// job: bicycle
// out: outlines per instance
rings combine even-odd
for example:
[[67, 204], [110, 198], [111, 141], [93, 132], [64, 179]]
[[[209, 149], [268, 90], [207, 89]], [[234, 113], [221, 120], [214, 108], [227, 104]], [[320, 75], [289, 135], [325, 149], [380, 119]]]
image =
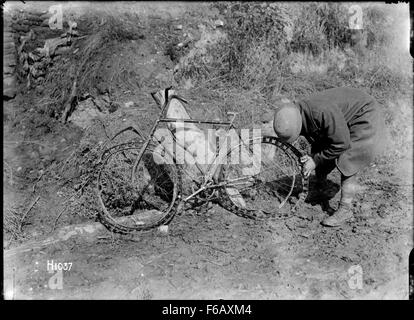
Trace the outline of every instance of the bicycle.
[[[226, 134], [237, 130], [233, 124], [238, 113], [228, 113], [232, 118], [228, 121], [209, 121], [193, 119], [181, 119], [164, 117], [171, 103], [175, 98], [182, 103], [188, 103], [184, 99], [174, 94], [167, 87], [158, 97], [155, 92], [151, 94], [161, 110], [148, 135], [143, 134], [138, 128], [131, 126], [120, 131], [111, 138], [107, 143], [113, 142], [118, 137], [127, 132], [133, 136], [129, 141], [104, 148], [100, 160], [100, 167], [97, 178], [97, 193], [101, 209], [97, 219], [111, 231], [125, 234], [136, 231], [145, 231], [163, 225], [169, 224], [176, 214], [185, 210], [185, 206], [196, 207], [211, 202], [216, 202], [224, 208], [241, 217], [252, 219], [284, 218], [296, 209], [297, 205], [306, 198], [308, 189], [308, 179], [303, 176], [300, 161], [302, 153], [293, 146], [272, 136], [257, 136], [240, 142], [229, 150], [222, 145], [217, 146], [212, 160], [203, 167], [194, 162], [196, 170], [199, 174], [195, 177], [189, 175], [184, 169], [185, 164], [178, 161], [176, 150], [171, 150], [166, 147], [165, 139], [158, 137], [155, 133], [161, 123], [201, 124], [223, 128]], [[235, 150], [250, 157], [249, 161], [230, 162]], [[187, 151], [173, 132], [173, 144]], [[187, 187], [191, 184], [191, 190], [187, 194], [183, 192], [183, 183]], [[255, 150], [260, 150], [260, 157], [255, 154]]]

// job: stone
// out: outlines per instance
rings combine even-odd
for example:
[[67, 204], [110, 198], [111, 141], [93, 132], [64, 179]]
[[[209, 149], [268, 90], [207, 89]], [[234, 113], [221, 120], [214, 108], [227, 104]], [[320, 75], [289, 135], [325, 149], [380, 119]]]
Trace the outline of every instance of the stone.
[[107, 103], [109, 104], [110, 103], [110, 99], [108, 95], [106, 94], [104, 95], [102, 95], [101, 98], [103, 100]]
[[13, 74], [13, 76], [4, 76], [3, 79], [3, 96], [5, 96], [9, 98], [14, 98], [16, 94], [16, 78]]
[[214, 25], [217, 27], [223, 27], [224, 26], [224, 22], [223, 21], [218, 19], [219, 20], [216, 20], [214, 21]]
[[99, 97], [98, 97], [93, 100], [93, 101], [96, 106], [100, 112], [106, 112], [106, 111], [108, 108], [108, 103], [103, 99]]
[[95, 104], [92, 100], [92, 97], [86, 100], [79, 103], [76, 107], [74, 111], [71, 115], [68, 120], [81, 128], [85, 129], [91, 125], [95, 119], [99, 116], [104, 116], [105, 114], [99, 111]]
[[167, 235], [168, 233], [168, 229], [169, 231], [168, 225], [162, 225], [158, 227], [158, 231], [159, 231], [161, 235]]
[[128, 101], [130, 102], [127, 102], [124, 104], [125, 108], [129, 108], [134, 106], [135, 103], [132, 101]]

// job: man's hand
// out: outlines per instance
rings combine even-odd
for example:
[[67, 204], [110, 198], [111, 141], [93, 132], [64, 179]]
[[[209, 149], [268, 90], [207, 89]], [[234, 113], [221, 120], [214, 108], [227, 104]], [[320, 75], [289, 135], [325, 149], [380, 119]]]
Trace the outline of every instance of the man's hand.
[[309, 177], [309, 176], [311, 173], [316, 167], [316, 165], [313, 159], [308, 155], [304, 155], [306, 156], [301, 157], [300, 161], [302, 164], [302, 173], [303, 173], [305, 177]]

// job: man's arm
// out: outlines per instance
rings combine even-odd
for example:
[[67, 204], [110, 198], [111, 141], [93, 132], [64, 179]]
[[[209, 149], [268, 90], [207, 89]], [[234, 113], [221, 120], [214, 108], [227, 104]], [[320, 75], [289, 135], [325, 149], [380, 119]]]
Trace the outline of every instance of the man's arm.
[[333, 160], [337, 158], [344, 152], [350, 148], [351, 142], [349, 130], [347, 124], [343, 115], [339, 109], [335, 106], [333, 106], [328, 110], [324, 110], [320, 115], [319, 119], [316, 120], [320, 122], [320, 127], [325, 138], [328, 143], [327, 148], [313, 155], [313, 159], [316, 165], [317, 166], [323, 162], [327, 160]]

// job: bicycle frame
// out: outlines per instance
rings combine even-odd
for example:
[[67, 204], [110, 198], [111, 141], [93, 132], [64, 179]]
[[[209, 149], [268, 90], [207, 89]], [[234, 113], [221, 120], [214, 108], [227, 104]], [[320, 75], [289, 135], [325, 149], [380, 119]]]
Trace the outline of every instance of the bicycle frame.
[[[226, 127], [226, 133], [235, 128], [234, 123], [237, 113], [233, 112], [229, 112], [228, 114], [233, 116], [230, 121], [210, 121], [195, 119], [164, 118], [165, 113], [172, 99], [177, 98], [183, 100], [176, 96], [172, 96], [164, 102], [157, 120], [155, 122], [151, 129], [146, 141], [142, 147], [135, 161], [132, 172], [132, 182], [134, 182], [135, 171], [140, 159], [143, 155], [151, 141], [155, 141], [162, 146], [162, 141], [153, 138], [157, 128], [160, 123], [169, 123], [173, 122], [199, 124], [218, 125]], [[207, 170], [204, 172], [198, 165], [196, 161], [195, 163], [197, 168], [204, 176], [204, 181], [199, 188], [199, 189], [194, 192], [182, 200], [185, 202], [189, 201], [193, 197], [207, 189], [221, 187], [232, 184], [228, 182], [215, 183], [214, 178], [219, 171], [222, 164], [222, 160], [224, 156], [227, 156], [227, 152], [223, 155], [221, 151], [222, 146], [220, 146], [219, 150], [216, 150], [216, 153], [212, 163], [208, 164]], [[184, 150], [188, 150], [184, 146], [177, 141], [174, 134], [172, 134], [175, 143]], [[234, 179], [235, 182], [245, 178], [246, 177]], [[174, 155], [170, 154], [173, 160], [175, 159]]]

